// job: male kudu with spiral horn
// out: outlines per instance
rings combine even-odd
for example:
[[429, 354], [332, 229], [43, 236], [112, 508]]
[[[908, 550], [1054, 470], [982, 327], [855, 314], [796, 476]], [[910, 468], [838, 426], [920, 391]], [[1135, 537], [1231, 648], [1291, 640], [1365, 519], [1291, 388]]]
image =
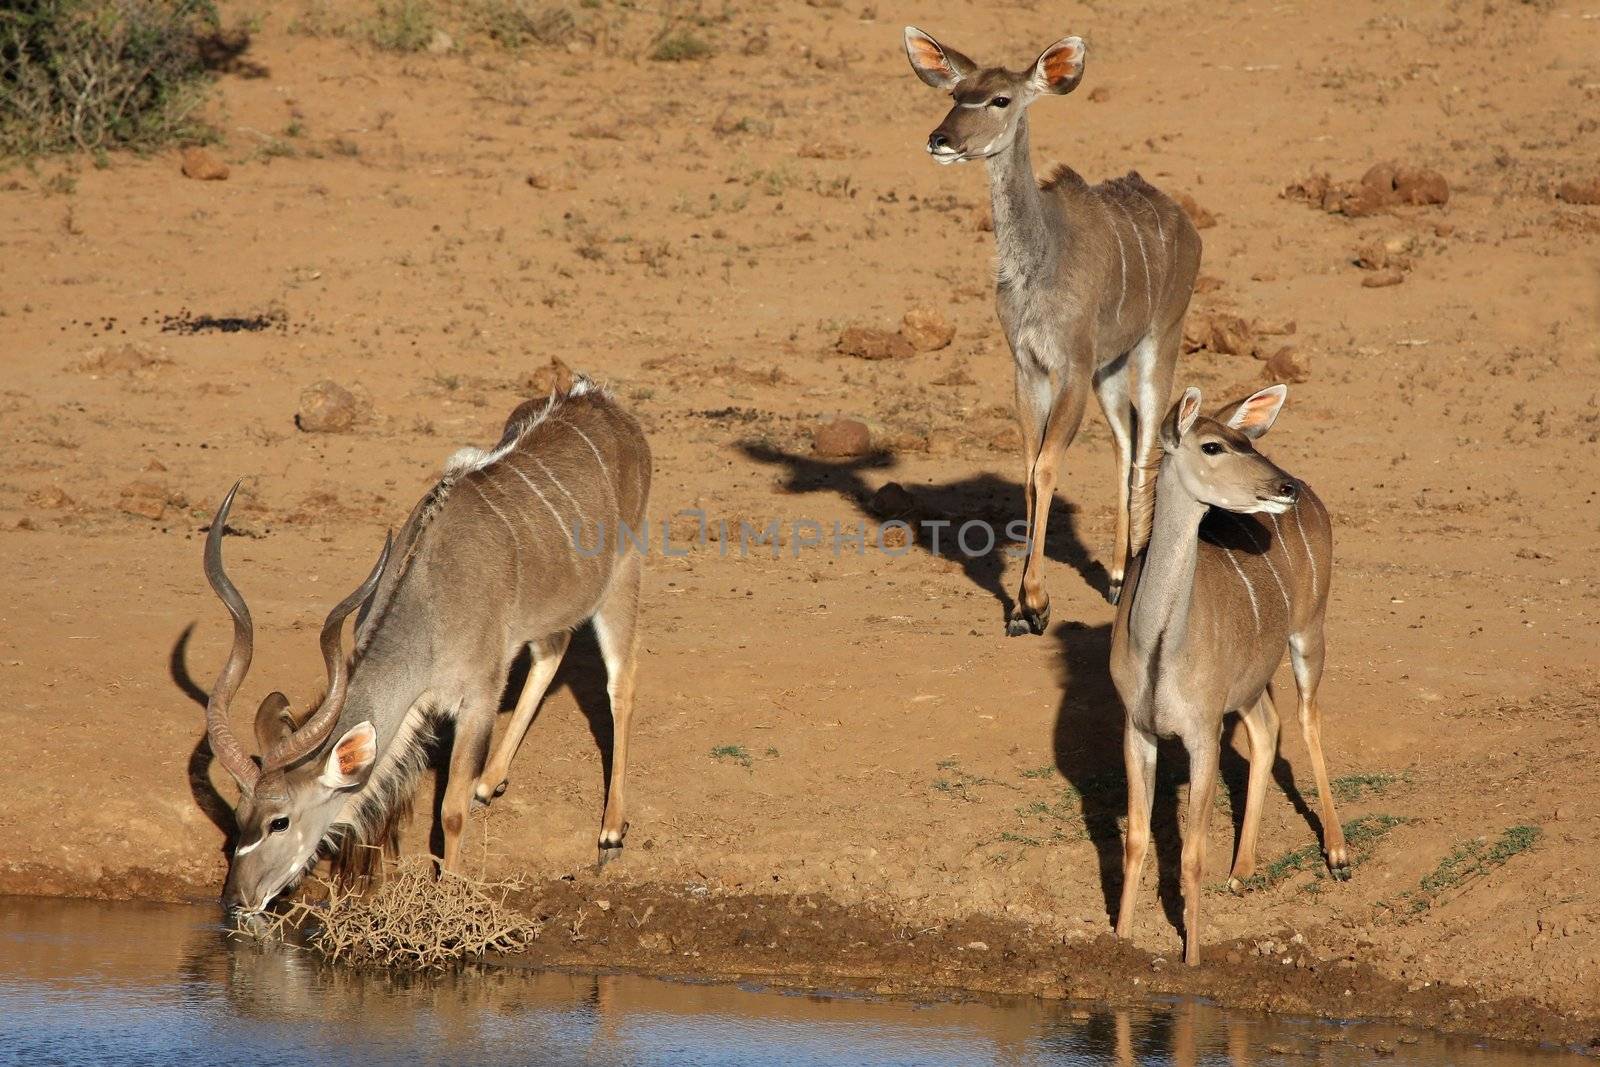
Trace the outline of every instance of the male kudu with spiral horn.
[[[486, 803], [505, 789], [507, 767], [563, 657], [573, 628], [592, 621], [607, 672], [613, 727], [612, 765], [599, 841], [602, 863], [620, 849], [627, 828], [623, 802], [643, 554], [580, 551], [579, 530], [643, 529], [650, 481], [651, 453], [637, 422], [604, 392], [581, 377], [514, 411], [495, 449], [461, 449], [416, 507], [365, 583], [330, 612], [321, 635], [329, 682], [327, 695], [307, 723], [295, 730], [284, 695], [271, 693], [258, 708], [255, 731], [264, 756], [258, 766], [233, 736], [226, 712], [251, 663], [253, 625], [246, 603], [224, 571], [220, 548], [237, 485], [218, 508], [205, 548], [205, 574], [234, 619], [234, 644], [207, 706], [207, 724], [213, 752], [239, 784], [238, 837], [222, 901], [229, 911], [258, 912], [303, 875], [322, 853], [370, 839], [409, 798], [424, 763], [433, 724], [452, 721], [454, 738], [442, 807], [445, 870], [458, 869], [465, 820], [473, 796]], [[485, 769], [494, 722], [511, 664], [525, 646], [532, 651], [532, 667], [499, 750]], [[347, 615], [364, 604], [353, 661], [347, 667], [339, 639]]]
[[1014, 357], [1016, 401], [1026, 465], [1024, 488], [1029, 540], [1021, 587], [1006, 627], [1010, 635], [1045, 632], [1051, 607], [1041, 579], [1047, 523], [1063, 455], [1079, 428], [1091, 386], [1099, 399], [1114, 440], [1119, 477], [1116, 540], [1110, 568], [1110, 600], [1117, 602], [1127, 561], [1141, 549], [1149, 530], [1149, 511], [1140, 509], [1158, 457], [1157, 431], [1169, 394], [1185, 316], [1198, 272], [1202, 243], [1179, 205], [1134, 173], [1092, 186], [1064, 165], [1043, 183], [1036, 181], [1030, 158], [1028, 108], [1043, 96], [1069, 94], [1083, 79], [1085, 48], [1079, 37], [1062, 37], [1023, 72], [981, 66], [912, 26], [903, 38], [911, 66], [924, 83], [950, 93], [955, 105], [929, 137], [926, 150], [941, 164], [987, 161], [997, 252], [997, 311]]

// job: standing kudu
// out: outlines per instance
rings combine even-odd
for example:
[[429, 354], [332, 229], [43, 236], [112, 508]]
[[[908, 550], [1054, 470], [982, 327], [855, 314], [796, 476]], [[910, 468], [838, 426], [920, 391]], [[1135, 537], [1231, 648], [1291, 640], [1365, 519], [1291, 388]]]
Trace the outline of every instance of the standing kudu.
[[1111, 673], [1126, 710], [1125, 756], [1128, 781], [1128, 818], [1117, 934], [1128, 937], [1143, 864], [1149, 847], [1158, 737], [1181, 737], [1189, 754], [1189, 793], [1181, 863], [1186, 963], [1199, 963], [1199, 909], [1208, 824], [1218, 782], [1222, 723], [1229, 710], [1241, 713], [1251, 750], [1244, 820], [1229, 884], [1236, 888], [1253, 873], [1264, 794], [1278, 750], [1279, 722], [1269, 683], [1288, 648], [1299, 695], [1299, 715], [1320, 798], [1325, 857], [1336, 878], [1348, 876], [1348, 859], [1322, 752], [1317, 694], [1324, 664], [1324, 622], [1332, 570], [1332, 537], [1329, 515], [1316, 493], [1256, 451], [1252, 442], [1270, 429], [1286, 397], [1286, 386], [1274, 385], [1205, 418], [1198, 389], [1186, 389], [1161, 426], [1162, 458], [1154, 488], [1153, 531], [1146, 551], [1129, 566], [1128, 593], [1119, 607], [1112, 634]]
[[1201, 241], [1181, 207], [1134, 173], [1092, 187], [1070, 168], [1061, 167], [1042, 186], [1034, 177], [1030, 156], [1027, 108], [1044, 95], [1070, 93], [1083, 77], [1085, 48], [1079, 37], [1066, 37], [1050, 46], [1027, 71], [985, 68], [910, 26], [904, 42], [913, 69], [926, 84], [950, 92], [956, 104], [928, 138], [927, 150], [940, 164], [987, 160], [997, 252], [997, 311], [1015, 360], [1016, 403], [1023, 443], [1029, 538], [1020, 591], [1006, 626], [1009, 634], [1044, 633], [1051, 607], [1041, 579], [1047, 522], [1064, 452], [1079, 428], [1092, 385], [1114, 438], [1119, 482], [1116, 537], [1108, 596], [1117, 602], [1127, 561], [1141, 548], [1149, 531], [1149, 512], [1138, 510], [1157, 457], [1156, 430], [1168, 400], [1186, 312], [1200, 264]]
[[[220, 548], [236, 485], [219, 507], [205, 545], [205, 574], [234, 619], [235, 642], [207, 705], [207, 727], [214, 753], [240, 785], [237, 840], [222, 900], [230, 911], [258, 912], [301, 877], [323, 851], [369, 840], [408, 799], [425, 761], [432, 722], [453, 721], [454, 739], [442, 809], [445, 870], [459, 869], [462, 833], [474, 789], [484, 801], [504, 788], [506, 770], [577, 626], [591, 619], [607, 669], [613, 726], [612, 766], [599, 842], [601, 863], [621, 849], [625, 832], [624, 791], [643, 553], [579, 550], [578, 528], [643, 530], [651, 470], [650, 450], [637, 423], [602, 391], [581, 378], [544, 400], [525, 403], [514, 412], [494, 450], [464, 449], [451, 458], [441, 479], [419, 502], [367, 581], [328, 615], [321, 642], [329, 680], [327, 694], [309, 720], [295, 730], [284, 695], [272, 692], [259, 706], [255, 731], [264, 754], [259, 766], [236, 741], [226, 714], [250, 664], [254, 628], [245, 602], [224, 571]], [[524, 646], [533, 652], [533, 668], [485, 781], [479, 782], [509, 667]], [[353, 662], [347, 667], [340, 645], [344, 619], [364, 604]]]

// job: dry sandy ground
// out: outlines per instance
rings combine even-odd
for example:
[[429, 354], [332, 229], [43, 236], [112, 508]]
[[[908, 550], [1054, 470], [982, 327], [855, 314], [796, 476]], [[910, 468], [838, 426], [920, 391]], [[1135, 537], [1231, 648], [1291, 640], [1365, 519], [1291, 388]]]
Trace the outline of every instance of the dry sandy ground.
[[[604, 379], [641, 417], [655, 446], [658, 519], [695, 506], [726, 520], [872, 523], [874, 491], [898, 481], [924, 514], [1009, 520], [1021, 511], [1006, 348], [992, 309], [984, 171], [935, 168], [920, 147], [947, 104], [908, 72], [898, 40], [907, 20], [982, 58], [1021, 64], [1066, 31], [1090, 42], [1084, 88], [1033, 111], [1036, 165], [1065, 160], [1094, 180], [1132, 169], [1212, 210], [1198, 308], [1297, 324], [1291, 341], [1313, 361], [1266, 450], [1315, 486], [1335, 515], [1338, 557], [1323, 700], [1333, 774], [1371, 776], [1341, 814], [1378, 829], [1348, 884], [1325, 880], [1313, 862], [1244, 897], [1210, 893], [1203, 912], [1213, 974], [1248, 965], [1256, 941], [1304, 936], [1311, 961], [1358, 961], [1396, 989], [1446, 981], [1477, 991], [1454, 1009], [1481, 1030], [1501, 1025], [1476, 997], [1517, 997], [1562, 1040], [1600, 1034], [1600, 814], [1596, 809], [1596, 508], [1600, 210], [1557, 199], [1560, 182], [1597, 178], [1600, 13], [1583, 3], [1297, 4], [1154, 5], [1106, 0], [1063, 17], [1047, 5], [737, 5], [706, 28], [718, 55], [685, 66], [642, 61], [625, 33], [597, 48], [400, 56], [289, 32], [290, 10], [267, 15], [242, 65], [219, 80], [227, 182], [185, 180], [174, 154], [78, 167], [70, 193], [56, 161], [0, 178], [5, 469], [0, 490], [0, 890], [207, 896], [223, 875], [226, 777], [196, 753], [203, 696], [230, 634], [198, 566], [208, 509], [235, 478], [245, 479], [229, 561], [257, 616], [258, 654], [241, 706], [278, 686], [307, 701], [319, 685], [315, 628], [458, 444], [492, 442], [530, 373], [555, 355]], [[651, 563], [634, 754], [630, 846], [595, 891], [824, 899], [925, 929], [961, 918], [1053, 938], [1061, 972], [1095, 964], [1119, 867], [1120, 715], [1107, 675], [1103, 563], [1112, 537], [1110, 440], [1096, 414], [1071, 452], [1050, 539], [1054, 627], [1041, 639], [1002, 636], [1014, 562], [815, 550], [741, 558], [712, 544]], [[589, 645], [572, 658], [515, 766], [511, 790], [472, 831], [489, 868], [552, 879], [590, 864], [602, 793], [600, 752], [583, 710], [602, 715], [599, 662]], [[1317, 170], [1348, 180], [1387, 158], [1437, 168], [1451, 200], [1352, 220], [1279, 195]], [[950, 347], [873, 364], [833, 350], [847, 323], [892, 327], [914, 305], [937, 307], [957, 328]], [[1261, 844], [1268, 862], [1316, 842], [1302, 743], [1289, 728]], [[1136, 946], [1168, 959], [1178, 950], [1173, 829], [1143, 896]], [[346, 435], [303, 434], [293, 422], [302, 388], [326, 377], [357, 391], [367, 415]], [[890, 450], [855, 462], [814, 459], [811, 430], [837, 413], [869, 420]], [[1256, 359], [1197, 351], [1178, 372], [1218, 401], [1263, 381]], [[1363, 288], [1357, 250], [1387, 240], [1411, 261], [1402, 285]], [[259, 332], [183, 332], [184, 315], [272, 315]], [[1233, 849], [1231, 819], [1216, 818], [1210, 856], [1220, 884]], [[1168, 824], [1184, 793], [1175, 771], [1159, 802]], [[1242, 759], [1231, 760], [1229, 812], [1242, 805]], [[642, 42], [657, 24], [643, 14], [617, 22]]]

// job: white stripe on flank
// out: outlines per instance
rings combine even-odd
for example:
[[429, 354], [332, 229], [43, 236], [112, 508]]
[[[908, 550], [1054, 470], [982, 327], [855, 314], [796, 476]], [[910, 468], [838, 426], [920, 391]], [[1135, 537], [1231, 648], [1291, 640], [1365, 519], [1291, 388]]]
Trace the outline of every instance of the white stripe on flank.
[[580, 522], [586, 522], [586, 518], [579, 502], [549, 468], [535, 456], [532, 461], [539, 467], [541, 471], [569, 500], [578, 516]]
[[1119, 261], [1121, 268], [1121, 288], [1119, 292], [1119, 298], [1116, 310], [1116, 321], [1120, 326], [1123, 303], [1126, 293], [1126, 260], [1124, 246], [1113, 218], [1112, 225], [1113, 233], [1117, 241], [1119, 253]]
[[1318, 589], [1318, 579], [1316, 562], [1305, 533], [1300, 515], [1300, 506], [1298, 503], [1294, 508], [1297, 528], [1311, 568], [1312, 586], [1312, 593], [1316, 596]]
[[558, 528], [564, 532], [568, 530], [561, 517], [545, 495], [515, 464], [509, 463], [504, 466], [523, 480], [528, 487], [540, 500], [552, 516]]
[[1242, 581], [1249, 597], [1256, 631], [1259, 635], [1260, 629], [1260, 622], [1259, 607], [1252, 583], [1249, 578], [1237, 562], [1231, 550], [1224, 546], [1220, 546]]
[[1152, 280], [1150, 268], [1141, 232], [1124, 205], [1118, 204], [1119, 208], [1127, 219], [1136, 239], [1141, 255], [1144, 271], [1147, 304], [1146, 318], [1154, 319]]
[[609, 482], [609, 471], [600, 453], [594, 443], [582, 429], [575, 424], [568, 422], [567, 425], [583, 439], [593, 453], [602, 472]]
[[1134, 190], [1151, 209], [1154, 214], [1157, 227], [1159, 240], [1164, 244], [1165, 240], [1164, 231], [1159, 210], [1140, 189], [1135, 188]]
[[514, 583], [517, 588], [521, 589], [521, 544], [514, 525], [506, 515], [488, 496], [477, 483], [467, 483], [503, 522], [511, 534], [515, 546], [512, 554], [514, 569]]
[[1241, 516], [1238, 521], [1255, 547], [1259, 548], [1261, 557], [1267, 565], [1280, 591], [1284, 604], [1286, 615], [1292, 615], [1288, 594], [1280, 575], [1270, 557], [1271, 546], [1262, 547], [1257, 539], [1253, 521]]

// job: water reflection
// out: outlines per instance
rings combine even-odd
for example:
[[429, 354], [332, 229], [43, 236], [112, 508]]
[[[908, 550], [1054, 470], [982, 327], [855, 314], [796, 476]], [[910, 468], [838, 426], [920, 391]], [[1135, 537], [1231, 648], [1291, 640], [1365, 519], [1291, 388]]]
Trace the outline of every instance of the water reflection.
[[1383, 1054], [1387, 1063], [1484, 1065], [1587, 1062], [1578, 1058], [1457, 1042], [1378, 1026], [1356, 1027], [1228, 1013], [1192, 1001], [1134, 1011], [1092, 1010], [1019, 998], [932, 1004], [765, 992], [734, 986], [669, 982], [626, 976], [493, 969], [429, 978], [365, 974], [321, 966], [304, 953], [241, 943], [224, 935], [211, 909], [0, 899], [0, 1061], [23, 1063], [400, 1064], [746, 1065], [853, 1064], [871, 1065], [983, 1064], [1052, 1067], [1083, 1064], [1172, 1065], [1366, 1064]]

